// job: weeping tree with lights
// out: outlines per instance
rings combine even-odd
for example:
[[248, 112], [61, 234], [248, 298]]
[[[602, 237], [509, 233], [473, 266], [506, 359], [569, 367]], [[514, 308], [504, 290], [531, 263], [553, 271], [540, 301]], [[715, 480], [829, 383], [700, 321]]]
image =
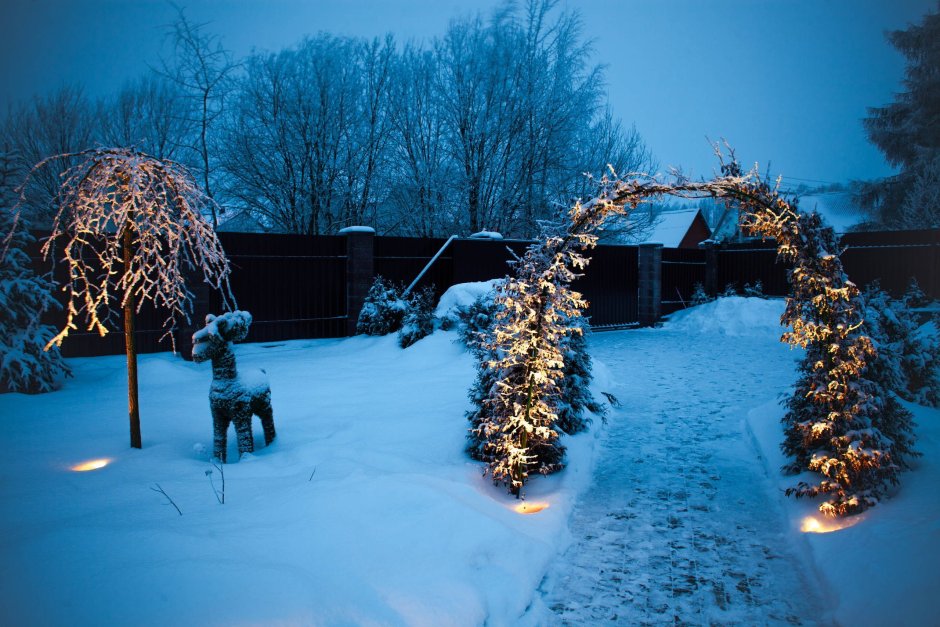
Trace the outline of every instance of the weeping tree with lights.
[[228, 301], [234, 302], [228, 285], [229, 263], [215, 232], [204, 218], [216, 204], [199, 189], [190, 173], [182, 165], [124, 148], [107, 148], [51, 157], [34, 166], [29, 178], [55, 161], [74, 158], [79, 162], [64, 173], [51, 234], [41, 250], [46, 259], [61, 257], [68, 274], [62, 290], [67, 294], [65, 326], [47, 343], [46, 349], [59, 346], [84, 317], [85, 328], [104, 337], [119, 305], [123, 312], [127, 364], [131, 447], [141, 448], [135, 332], [135, 316], [146, 302], [167, 312], [162, 339], [169, 338], [175, 352], [174, 329], [192, 313], [192, 293], [186, 288], [189, 277], [200, 275]]
[[807, 350], [793, 396], [786, 404], [784, 450], [793, 460], [787, 469], [794, 472], [809, 470], [822, 476], [817, 482], [801, 481], [786, 493], [797, 497], [829, 496], [819, 509], [828, 516], [852, 515], [878, 502], [914, 455], [911, 418], [889, 391], [865, 376], [867, 366], [877, 356], [870, 339], [862, 334], [861, 303], [857, 287], [848, 280], [838, 256], [838, 244], [831, 229], [825, 228], [817, 214], [803, 215], [755, 172], [744, 175], [732, 156], [731, 163], [722, 163], [722, 175], [710, 181], [694, 182], [682, 179], [667, 184], [643, 175], [603, 180], [600, 197], [570, 210], [568, 227], [560, 234], [544, 236], [516, 265], [516, 276], [506, 281], [497, 296], [498, 311], [495, 327], [484, 346], [491, 358], [482, 365], [471, 395], [479, 408], [472, 415], [470, 453], [486, 462], [495, 482], [506, 482], [517, 497], [531, 472], [549, 473], [561, 468], [564, 451], [556, 441], [558, 384], [564, 364], [560, 347], [586, 303], [568, 287], [576, 269], [585, 267], [587, 260], [580, 252], [597, 242], [593, 234], [609, 215], [622, 214], [655, 197], [669, 195], [691, 198], [715, 197], [738, 207], [744, 233], [776, 239], [779, 257], [793, 264], [789, 277], [792, 291], [780, 323], [791, 328], [781, 340]]

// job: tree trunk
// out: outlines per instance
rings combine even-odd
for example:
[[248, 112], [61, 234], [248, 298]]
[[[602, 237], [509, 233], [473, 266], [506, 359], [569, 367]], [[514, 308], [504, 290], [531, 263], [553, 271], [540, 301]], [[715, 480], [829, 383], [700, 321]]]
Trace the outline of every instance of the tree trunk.
[[[135, 333], [135, 306], [133, 294], [129, 294], [124, 306], [124, 325], [128, 378], [128, 401], [131, 447], [141, 449], [142, 445], [139, 411], [137, 366], [137, 355]], [[132, 222], [130, 218], [125, 226], [123, 237], [123, 257], [125, 274], [131, 271], [131, 264], [133, 239], [132, 230]]]

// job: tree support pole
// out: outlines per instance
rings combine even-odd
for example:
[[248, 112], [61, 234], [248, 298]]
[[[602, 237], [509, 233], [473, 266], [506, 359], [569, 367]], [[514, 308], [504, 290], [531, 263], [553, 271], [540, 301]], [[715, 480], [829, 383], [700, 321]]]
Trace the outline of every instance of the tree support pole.
[[[135, 314], [134, 297], [132, 293], [127, 295], [126, 301], [124, 305], [124, 325], [128, 378], [128, 407], [129, 415], [131, 448], [142, 449], [142, 444], [139, 410], [137, 356], [135, 332]], [[131, 269], [131, 263], [133, 239], [130, 218], [123, 233], [123, 258], [125, 274], [129, 273]]]

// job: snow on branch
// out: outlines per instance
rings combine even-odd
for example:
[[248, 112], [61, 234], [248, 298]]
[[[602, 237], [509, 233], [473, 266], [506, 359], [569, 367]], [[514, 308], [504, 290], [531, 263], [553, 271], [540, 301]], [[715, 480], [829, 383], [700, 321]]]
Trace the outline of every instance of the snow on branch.
[[84, 314], [86, 330], [105, 335], [113, 307], [131, 305], [137, 313], [146, 301], [168, 312], [162, 338], [174, 339], [172, 332], [182, 319], [189, 320], [192, 295], [186, 284], [195, 273], [234, 304], [228, 283], [229, 263], [214, 231], [204, 218], [215, 206], [215, 202], [203, 193], [184, 166], [125, 148], [103, 148], [46, 158], [31, 169], [30, 178], [53, 161], [79, 157], [79, 163], [64, 172], [51, 234], [41, 249], [46, 260], [61, 255], [69, 274], [63, 290], [68, 293], [66, 324], [46, 347], [59, 346], [71, 331], [78, 328], [76, 320]]

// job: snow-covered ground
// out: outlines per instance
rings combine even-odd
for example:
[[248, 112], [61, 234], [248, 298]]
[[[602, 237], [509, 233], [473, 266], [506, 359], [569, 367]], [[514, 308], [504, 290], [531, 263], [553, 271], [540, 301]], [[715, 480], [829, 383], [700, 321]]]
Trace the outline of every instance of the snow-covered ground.
[[[61, 391], [39, 396], [1, 395], [0, 411], [5, 443], [0, 474], [0, 625], [178, 624], [431, 625], [593, 624], [610, 619], [626, 624], [828, 622], [848, 624], [932, 624], [940, 584], [940, 463], [940, 412], [916, 407], [921, 458], [896, 495], [852, 527], [819, 535], [799, 531], [813, 505], [786, 500], [781, 493], [777, 396], [793, 381], [795, 353], [778, 343], [781, 302], [734, 298], [680, 313], [660, 329], [603, 333], [591, 338], [599, 390], [614, 392], [624, 404], [587, 434], [568, 439], [570, 466], [564, 473], [530, 483], [526, 503], [550, 505], [536, 514], [520, 515], [504, 490], [493, 486], [463, 453], [467, 388], [473, 380], [473, 360], [443, 331], [401, 351], [395, 337], [237, 345], [239, 367], [265, 367], [271, 381], [278, 440], [266, 449], [256, 422], [256, 454], [225, 466], [225, 505], [218, 504], [210, 482], [211, 421], [207, 402], [210, 369], [163, 353], [140, 358], [143, 451], [128, 449], [124, 360], [120, 357], [69, 360], [76, 374]], [[76, 473], [71, 467], [96, 458], [111, 461], [97, 470]], [[182, 516], [153, 488], [157, 484], [178, 504]]]

